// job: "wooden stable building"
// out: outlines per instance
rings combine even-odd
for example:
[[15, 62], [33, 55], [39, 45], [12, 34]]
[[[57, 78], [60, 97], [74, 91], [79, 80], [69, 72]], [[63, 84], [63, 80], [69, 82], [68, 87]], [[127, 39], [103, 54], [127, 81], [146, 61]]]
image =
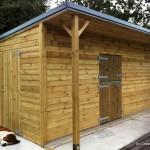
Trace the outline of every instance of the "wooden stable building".
[[[37, 144], [44, 145], [50, 141], [69, 134], [73, 132], [73, 141], [75, 145], [79, 145], [79, 131], [97, 126], [104, 123], [150, 108], [150, 30], [126, 22], [111, 16], [105, 15], [101, 13], [72, 3], [67, 2], [62, 5], [47, 12], [7, 32], [0, 36], [0, 124], [11, 129], [25, 138]], [[73, 129], [72, 126], [72, 119], [73, 121]]]

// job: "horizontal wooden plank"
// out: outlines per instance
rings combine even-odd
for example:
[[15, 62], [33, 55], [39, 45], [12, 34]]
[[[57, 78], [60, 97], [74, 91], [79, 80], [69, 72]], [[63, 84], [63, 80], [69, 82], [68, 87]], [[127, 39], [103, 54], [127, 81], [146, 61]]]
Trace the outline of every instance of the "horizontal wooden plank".
[[8, 46], [6, 46], [3, 48], [1, 48], [1, 51], [16, 50], [18, 50], [16, 49], [21, 50], [23, 48], [31, 47], [35, 46], [39, 46], [39, 41], [37, 40], [32, 40], [34, 41], [31, 40], [23, 43], [20, 43]]
[[33, 33], [29, 35], [29, 34], [25, 36], [23, 36], [19, 38], [20, 37], [16, 38], [13, 38], [1, 43], [0, 46], [1, 49], [5, 49], [6, 46], [10, 46], [16, 44], [27, 42], [28, 42], [32, 40], [37, 40], [38, 38], [38, 32], [34, 33]]

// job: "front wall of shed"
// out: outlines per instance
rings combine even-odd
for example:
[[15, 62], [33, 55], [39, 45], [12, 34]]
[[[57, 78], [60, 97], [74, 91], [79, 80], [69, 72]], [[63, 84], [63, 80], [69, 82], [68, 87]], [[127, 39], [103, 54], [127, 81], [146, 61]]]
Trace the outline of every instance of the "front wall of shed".
[[[134, 44], [129, 46], [127, 44], [115, 41], [111, 39], [103, 38], [99, 36], [90, 34], [86, 34], [80, 38], [80, 73], [80, 111], [80, 123], [81, 129], [85, 129], [99, 125], [99, 92], [98, 85], [99, 63], [97, 57], [100, 53], [104, 53], [118, 55], [122, 55], [122, 114], [123, 116], [131, 114], [145, 109], [150, 108], [150, 59], [145, 59], [145, 55], [150, 55], [150, 52], [146, 52], [143, 48]], [[61, 30], [54, 30], [48, 29], [48, 34], [47, 63], [47, 101], [47, 139], [48, 141], [71, 133], [72, 115], [72, 97], [71, 93], [72, 89], [72, 77], [71, 73], [72, 69], [71, 62], [71, 47], [70, 38], [66, 33]]]
[[[39, 50], [39, 30], [38, 26], [37, 26], [30, 29], [14, 36], [5, 40], [2, 42], [0, 42], [0, 50], [1, 54], [0, 55], [3, 55], [4, 63], [3, 67], [5, 71], [4, 72], [4, 73], [1, 72], [1, 76], [3, 74], [3, 77], [8, 79], [1, 81], [7, 81], [7, 83], [4, 83], [5, 87], [4, 87], [6, 91], [2, 93], [2, 91], [0, 96], [1, 96], [3, 100], [2, 103], [4, 103], [3, 110], [2, 109], [3, 117], [3, 121], [2, 125], [9, 128], [13, 129], [10, 125], [16, 122], [15, 118], [10, 118], [10, 115], [14, 113], [14, 111], [10, 111], [8, 107], [17, 99], [18, 100], [19, 98], [19, 108], [17, 113], [17, 117], [19, 121], [19, 131], [22, 136], [36, 143], [40, 144], [40, 115], [41, 117], [40, 108], [40, 63], [39, 59], [40, 55]], [[15, 65], [14, 62], [10, 56], [13, 52], [14, 54], [14, 58], [15, 60], [19, 60], [18, 67], [18, 74], [14, 74], [13, 76], [13, 72], [17, 72], [16, 71], [13, 65]], [[17, 75], [18, 80], [17, 81], [19, 82], [15, 82], [15, 79]], [[7, 75], [6, 74], [6, 70], [7, 72], [8, 70]]]
[[[0, 100], [3, 99], [7, 102], [12, 102], [13, 97], [18, 97], [19, 101], [19, 122], [20, 132], [22, 136], [36, 143], [41, 144], [41, 137], [43, 136], [47, 137], [47, 141], [52, 140], [71, 133], [72, 123], [72, 80], [71, 48], [70, 38], [64, 31], [60, 30], [48, 29], [47, 41], [48, 45], [47, 50], [47, 92], [47, 116], [46, 120], [47, 124], [42, 126], [41, 117], [46, 111], [42, 112], [41, 97], [41, 72], [41, 64], [39, 42], [39, 27], [37, 26], [10, 38], [0, 43], [0, 57], [2, 56], [8, 61], [7, 66], [4, 70], [8, 69], [9, 74], [11, 77], [11, 81], [15, 81], [16, 78], [12, 67], [8, 68], [12, 61], [11, 57], [6, 57], [15, 55], [15, 57], [19, 62], [18, 85], [16, 86], [8, 80], [6, 93], [0, 95]], [[126, 43], [117, 42], [111, 39], [103, 38], [99, 36], [90, 34], [84, 34], [80, 39], [80, 84], [80, 122], [81, 130], [99, 125], [99, 92], [98, 85], [99, 63], [96, 57], [101, 53], [113, 54], [122, 56], [122, 73], [123, 77], [122, 82], [122, 112], [124, 116], [146, 109], [150, 107], [150, 52], [146, 51], [141, 47], [131, 44], [129, 47]], [[11, 128], [6, 120], [10, 120], [6, 116], [7, 111], [2, 111], [3, 115], [5, 115], [5, 126]], [[41, 127], [45, 125], [47, 135], [42, 135]], [[19, 86], [18, 90], [18, 95], [16, 95], [17, 91], [13, 90], [12, 86], [16, 88]], [[0, 79], [3, 79], [3, 74], [1, 74]], [[5, 67], [0, 65], [0, 68]], [[22, 52], [19, 55], [18, 52]]]

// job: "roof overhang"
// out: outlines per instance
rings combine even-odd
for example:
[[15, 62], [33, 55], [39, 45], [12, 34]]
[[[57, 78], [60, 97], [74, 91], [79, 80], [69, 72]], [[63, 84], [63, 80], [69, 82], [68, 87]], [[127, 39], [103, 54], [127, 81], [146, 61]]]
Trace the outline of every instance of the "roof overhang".
[[[135, 32], [137, 36], [138, 39], [141, 36], [145, 38], [145, 43], [148, 43], [150, 40], [150, 30], [137, 25], [132, 24], [122, 20], [109, 15], [104, 14], [94, 10], [72, 3], [68, 2], [65, 2], [64, 4], [49, 11], [38, 16], [15, 28], [1, 35], [0, 36], [0, 40], [2, 40], [11, 36], [12, 36], [17, 33], [21, 32], [30, 28], [36, 25], [41, 22], [46, 22], [46, 21], [56, 17], [60, 16], [65, 13], [67, 13], [72, 14], [72, 13], [84, 15], [85, 16], [92, 20], [94, 23], [94, 20], [104, 22], [105, 24], [111, 25], [115, 26], [115, 27], [119, 28], [123, 31], [129, 31], [131, 37], [132, 33], [134, 34], [133, 38], [135, 38]], [[107, 31], [107, 26], [106, 29]], [[103, 28], [102, 30], [104, 30]]]

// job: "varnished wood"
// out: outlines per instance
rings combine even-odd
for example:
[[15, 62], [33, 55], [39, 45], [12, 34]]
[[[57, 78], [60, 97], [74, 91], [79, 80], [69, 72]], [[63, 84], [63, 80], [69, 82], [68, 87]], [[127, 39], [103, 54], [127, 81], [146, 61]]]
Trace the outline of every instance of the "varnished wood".
[[82, 27], [79, 31], [79, 37], [81, 35], [88, 26], [90, 22], [91, 21], [86, 21]]
[[3, 97], [4, 91], [3, 78], [3, 53], [0, 53], [0, 71], [1, 69], [0, 76], [0, 82], [1, 80], [0, 85], [0, 125], [4, 124], [3, 123], [3, 111], [4, 113], [3, 108]]
[[80, 112], [79, 95], [79, 37], [78, 33], [79, 29], [79, 19], [77, 15], [75, 15], [73, 19], [72, 32], [72, 54], [73, 52], [72, 59], [72, 115], [73, 137], [73, 144], [77, 145], [80, 144], [80, 128], [79, 124], [80, 116]]
[[41, 126], [41, 145], [42, 145], [46, 144], [47, 140], [47, 135], [46, 137], [47, 129], [47, 115], [46, 111], [47, 107], [47, 93], [46, 89], [47, 81], [46, 71], [47, 59], [47, 54], [46, 50], [47, 51], [46, 47], [47, 43], [47, 30], [45, 25], [43, 24], [45, 23], [40, 23], [39, 26], [39, 40], [40, 56], [40, 66], [41, 64], [40, 71], [40, 79], [41, 83], [40, 87], [41, 101], [40, 106], [41, 104], [41, 120], [40, 124], [41, 122], [40, 128]]
[[40, 81], [39, 72], [40, 66], [39, 59], [40, 55], [39, 50], [39, 29], [37, 26], [25, 32], [23, 32], [0, 43], [0, 50], [3, 51], [2, 54], [4, 59], [3, 64], [3, 68], [4, 80], [3, 78], [4, 88], [3, 97], [5, 100], [2, 107], [6, 109], [3, 110], [3, 116], [5, 116], [2, 125], [9, 128], [14, 131], [16, 131], [19, 135], [19, 133], [24, 137], [31, 140], [33, 142], [40, 144], [41, 140], [40, 139], [40, 112], [40, 98], [39, 93]]
[[121, 57], [116, 55], [102, 55], [101, 53], [100, 57], [103, 58], [107, 59], [105, 60], [100, 60], [100, 88], [100, 114], [101, 122], [99, 123], [104, 123], [120, 118], [122, 115], [121, 96], [122, 78], [122, 72], [121, 68], [122, 64]]
[[[5, 100], [3, 107], [2, 113], [4, 117], [2, 125], [16, 130], [11, 122], [17, 120], [16, 117], [19, 116], [19, 130], [22, 136], [23, 137], [42, 146], [45, 140], [47, 142], [72, 133], [72, 57], [74, 54], [72, 53], [71, 38], [62, 27], [60, 23], [60, 19], [64, 19], [69, 27], [71, 27], [72, 23], [68, 23], [69, 18], [58, 18], [50, 20], [42, 28], [38, 25], [0, 42], [0, 51], [3, 56], [3, 72], [0, 70], [1, 75], [3, 75], [3, 89], [4, 87], [3, 97]], [[122, 98], [122, 115], [125, 116], [150, 108], [149, 92], [150, 88], [150, 77], [150, 63], [149, 59], [150, 53], [149, 43], [148, 37], [144, 37], [144, 35], [130, 32], [116, 26], [108, 26], [111, 25], [103, 22], [98, 22], [94, 19], [86, 18], [80, 15], [80, 31], [83, 27], [86, 20], [90, 19], [90, 24], [82, 36], [80, 36], [79, 64], [78, 72], [79, 78], [80, 118], [80, 130], [82, 130], [99, 125], [100, 108], [99, 91], [98, 87], [99, 83], [97, 77], [99, 73], [99, 62], [96, 57], [100, 54], [120, 55], [122, 58], [122, 90], [121, 94]], [[14, 110], [18, 105], [14, 105], [17, 99], [17, 93], [20, 107], [18, 114]], [[17, 76], [17, 60], [19, 71]], [[112, 87], [116, 93], [117, 88]], [[14, 54], [19, 51], [19, 56]], [[47, 42], [45, 50], [45, 41]], [[15, 102], [11, 100], [15, 98]], [[70, 21], [72, 17], [70, 14]], [[107, 28], [109, 30], [102, 30]], [[18, 85], [18, 92], [16, 89]], [[45, 26], [47, 30], [45, 32]], [[112, 112], [112, 117], [114, 116]]]
[[72, 33], [70, 29], [65, 25], [63, 25], [64, 28], [71, 38], [72, 34]]

